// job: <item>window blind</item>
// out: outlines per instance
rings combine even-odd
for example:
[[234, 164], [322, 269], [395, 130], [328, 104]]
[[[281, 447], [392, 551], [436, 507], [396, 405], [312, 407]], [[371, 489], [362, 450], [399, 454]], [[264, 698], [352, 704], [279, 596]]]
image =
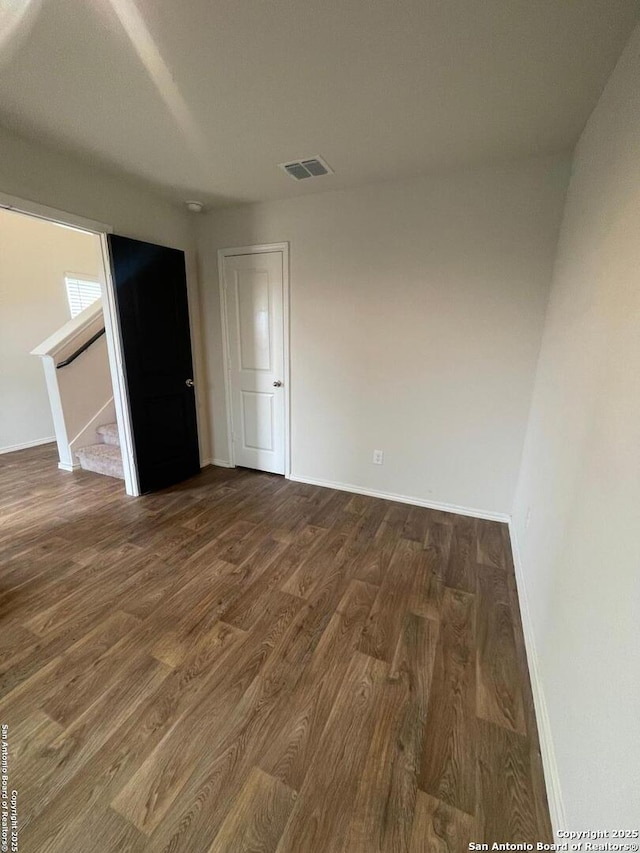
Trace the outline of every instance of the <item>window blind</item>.
[[65, 276], [65, 282], [70, 312], [72, 318], [76, 317], [81, 312], [101, 297], [101, 287], [99, 282], [69, 276]]

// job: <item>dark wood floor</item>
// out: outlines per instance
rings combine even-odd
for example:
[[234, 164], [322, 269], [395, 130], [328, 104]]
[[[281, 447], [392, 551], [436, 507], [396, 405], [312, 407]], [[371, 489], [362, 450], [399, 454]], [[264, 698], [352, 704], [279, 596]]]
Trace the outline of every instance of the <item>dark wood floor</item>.
[[162, 851], [174, 853], [347, 853], [464, 851], [471, 841], [552, 841], [507, 533], [502, 525], [289, 482], [271, 475], [211, 468], [177, 489], [139, 499], [126, 498], [121, 482], [94, 474], [57, 472], [51, 447], [0, 456], [0, 613], [0, 722], [8, 724], [10, 787], [19, 790], [20, 853], [63, 853]]

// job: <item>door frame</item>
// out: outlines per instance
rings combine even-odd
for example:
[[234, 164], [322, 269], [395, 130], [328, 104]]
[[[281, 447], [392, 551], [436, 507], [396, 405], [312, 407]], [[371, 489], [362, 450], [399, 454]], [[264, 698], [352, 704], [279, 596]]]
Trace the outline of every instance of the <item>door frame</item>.
[[224, 262], [226, 258], [245, 255], [281, 252], [283, 262], [283, 338], [284, 374], [283, 378], [284, 388], [284, 478], [291, 479], [291, 399], [290, 376], [290, 289], [289, 258], [290, 246], [289, 242], [274, 243], [218, 249], [218, 269], [224, 377], [227, 430], [227, 440], [228, 462], [214, 459], [214, 464], [221, 464], [227, 467], [236, 467], [233, 439], [233, 425], [228, 326], [228, 313], [226, 295], [224, 284]]
[[103, 314], [107, 343], [107, 347], [116, 414], [123, 443], [121, 447], [126, 495], [140, 496], [127, 383], [124, 366], [121, 335], [115, 303], [115, 293], [107, 242], [107, 234], [113, 233], [113, 227], [84, 217], [0, 192], [0, 207], [26, 215], [95, 234], [100, 240], [101, 254], [104, 270], [104, 280], [102, 290]]

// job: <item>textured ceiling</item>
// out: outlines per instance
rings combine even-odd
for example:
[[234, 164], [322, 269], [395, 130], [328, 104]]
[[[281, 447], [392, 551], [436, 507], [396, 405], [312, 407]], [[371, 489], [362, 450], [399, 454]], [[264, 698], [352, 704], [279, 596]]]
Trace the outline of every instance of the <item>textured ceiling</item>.
[[[637, 0], [182, 0], [15, 0], [0, 7], [0, 124], [152, 182], [176, 199], [199, 197], [211, 204], [278, 198], [501, 159], [565, 150], [574, 145], [640, 12]], [[298, 184], [276, 167], [279, 162], [321, 154], [336, 174]]]

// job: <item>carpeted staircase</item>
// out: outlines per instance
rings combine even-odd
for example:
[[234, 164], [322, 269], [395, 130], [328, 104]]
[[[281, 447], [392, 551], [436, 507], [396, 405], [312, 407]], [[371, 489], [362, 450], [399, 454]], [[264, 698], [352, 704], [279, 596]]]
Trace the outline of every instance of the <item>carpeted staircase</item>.
[[117, 423], [112, 423], [99, 427], [96, 432], [101, 442], [81, 448], [76, 451], [81, 467], [85, 470], [117, 478], [124, 479], [123, 465]]

